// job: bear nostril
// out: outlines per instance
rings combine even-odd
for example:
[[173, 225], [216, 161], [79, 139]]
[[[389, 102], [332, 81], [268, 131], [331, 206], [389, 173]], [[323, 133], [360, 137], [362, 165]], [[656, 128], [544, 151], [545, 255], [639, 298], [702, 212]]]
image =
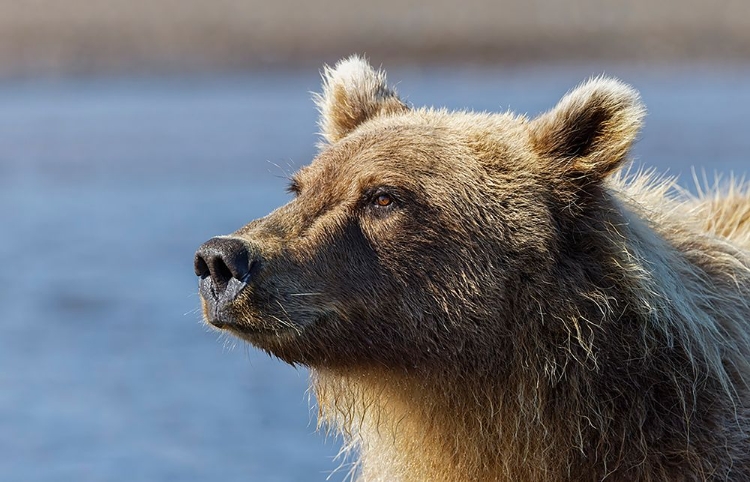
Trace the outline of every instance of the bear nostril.
[[[203, 279], [210, 277], [213, 285], [213, 290], [216, 295], [220, 295], [226, 290], [229, 283], [233, 278], [243, 283], [248, 281], [251, 266], [249, 249], [240, 239], [219, 237], [210, 240], [202, 245], [196, 253], [194, 262], [195, 274]], [[255, 258], [252, 265], [256, 265]]]
[[195, 274], [201, 278], [205, 278], [210, 276], [210, 271], [204, 259], [197, 253], [195, 257], [194, 264]]
[[220, 257], [216, 257], [211, 260], [210, 271], [211, 277], [217, 290], [222, 293], [226, 288], [229, 282], [233, 277], [232, 271]]

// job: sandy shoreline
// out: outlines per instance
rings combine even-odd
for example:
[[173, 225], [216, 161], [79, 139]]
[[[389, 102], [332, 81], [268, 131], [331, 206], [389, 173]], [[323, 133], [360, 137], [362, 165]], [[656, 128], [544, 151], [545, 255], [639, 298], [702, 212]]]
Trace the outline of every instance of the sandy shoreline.
[[208, 3], [195, 0], [156, 0], [145, 2], [118, 0], [54, 2], [50, 0], [19, 2], [0, 0], [0, 75], [21, 75], [143, 71], [160, 72], [225, 69], [230, 70], [267, 66], [305, 64], [318, 65], [355, 52], [365, 52], [377, 63], [451, 62], [506, 63], [600, 59], [663, 62], [703, 60], [750, 62], [750, 3], [744, 0], [710, 2], [633, 0], [605, 6], [597, 0], [577, 0], [570, 2], [493, 1], [481, 0], [461, 4], [442, 0], [427, 2], [383, 0], [376, 3], [355, 4], [341, 0], [324, 0], [317, 2], [216, 0]]

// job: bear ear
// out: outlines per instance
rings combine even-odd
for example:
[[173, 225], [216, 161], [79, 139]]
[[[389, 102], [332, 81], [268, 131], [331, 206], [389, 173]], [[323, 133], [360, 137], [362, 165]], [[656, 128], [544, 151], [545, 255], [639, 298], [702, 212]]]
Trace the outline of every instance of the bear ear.
[[386, 85], [386, 73], [381, 70], [376, 71], [363, 59], [356, 55], [347, 59], [339, 61], [334, 68], [325, 67], [323, 73], [323, 94], [314, 94], [314, 100], [320, 112], [319, 124], [321, 128], [321, 134], [328, 143], [334, 143], [344, 137], [362, 123], [378, 115], [402, 112], [409, 108], [399, 99], [395, 91]]
[[629, 86], [615, 79], [600, 77], [589, 80], [565, 95], [555, 108], [531, 121], [531, 140], [536, 151], [564, 175], [585, 182], [601, 180], [623, 163], [640, 129], [645, 112], [638, 93]]

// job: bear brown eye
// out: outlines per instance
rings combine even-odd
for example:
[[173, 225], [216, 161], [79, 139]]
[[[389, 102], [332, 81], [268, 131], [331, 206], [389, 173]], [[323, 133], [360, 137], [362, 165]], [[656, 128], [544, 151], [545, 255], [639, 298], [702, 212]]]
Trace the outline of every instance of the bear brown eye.
[[375, 197], [374, 202], [375, 205], [381, 207], [386, 207], [392, 204], [393, 200], [391, 196], [390, 195], [385, 193], [381, 193]]
[[392, 209], [401, 206], [401, 198], [399, 195], [399, 190], [390, 186], [380, 186], [375, 188], [368, 190], [363, 193], [361, 198], [362, 206], [368, 208], [372, 214], [380, 216], [391, 212]]

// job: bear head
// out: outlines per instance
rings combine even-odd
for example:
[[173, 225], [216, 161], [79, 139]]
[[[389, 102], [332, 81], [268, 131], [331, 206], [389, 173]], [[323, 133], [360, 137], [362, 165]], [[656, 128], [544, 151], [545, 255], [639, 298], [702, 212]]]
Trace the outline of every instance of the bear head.
[[228, 236], [214, 238], [200, 248], [195, 261], [206, 320], [289, 362], [324, 367], [371, 365], [406, 368], [454, 365], [462, 370], [488, 369], [476, 360], [505, 358], [523, 334], [546, 323], [554, 332], [555, 326], [544, 314], [556, 311], [552, 301], [566, 285], [605, 281], [609, 275], [593, 260], [607, 249], [597, 243], [592, 219], [611, 207], [604, 180], [623, 163], [638, 132], [644, 111], [636, 91], [614, 79], [594, 78], [571, 91], [551, 110], [533, 119], [510, 113], [489, 114], [409, 107], [387, 84], [385, 75], [355, 56], [324, 70], [323, 92], [316, 97], [323, 140], [317, 157], [293, 176], [289, 189], [295, 195], [292, 201]]

